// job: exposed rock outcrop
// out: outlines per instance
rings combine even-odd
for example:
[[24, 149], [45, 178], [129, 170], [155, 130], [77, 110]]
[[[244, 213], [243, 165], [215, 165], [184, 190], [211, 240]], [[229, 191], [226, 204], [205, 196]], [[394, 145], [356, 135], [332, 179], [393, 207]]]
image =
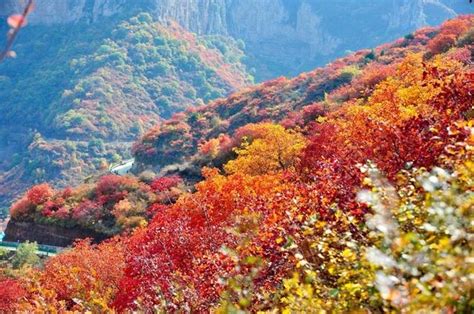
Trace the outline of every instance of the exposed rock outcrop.
[[[32, 24], [52, 24], [76, 22], [100, 23], [101, 18], [123, 14], [136, 10], [148, 11], [158, 18], [175, 20], [188, 29], [196, 33], [230, 35], [245, 42], [252, 60], [251, 64], [257, 69], [257, 78], [265, 79], [279, 75], [292, 75], [313, 68], [341, 55], [347, 50], [355, 50], [371, 46], [400, 37], [424, 25], [436, 24], [459, 13], [473, 13], [473, 6], [466, 0], [380, 0], [374, 1], [344, 0], [153, 0], [129, 1], [125, 0], [38, 0], [37, 10], [31, 17]], [[0, 4], [0, 12], [8, 13], [18, 6], [17, 0], [7, 0]]]
[[36, 242], [39, 244], [62, 247], [66, 247], [72, 245], [76, 239], [90, 238], [95, 242], [99, 242], [108, 239], [106, 235], [97, 233], [80, 227], [67, 228], [51, 225], [44, 225], [37, 223], [20, 221], [10, 220], [5, 231], [5, 236], [4, 241], [17, 242], [22, 242], [27, 241]]

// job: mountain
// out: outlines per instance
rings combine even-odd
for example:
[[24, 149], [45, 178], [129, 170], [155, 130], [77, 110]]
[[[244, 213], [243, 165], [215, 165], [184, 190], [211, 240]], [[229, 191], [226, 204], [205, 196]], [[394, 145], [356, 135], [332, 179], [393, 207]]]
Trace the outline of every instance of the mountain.
[[[200, 168], [204, 165], [219, 166], [233, 156], [225, 146], [229, 144], [223, 138], [236, 132], [246, 124], [267, 121], [277, 121], [285, 126], [293, 127], [307, 123], [319, 115], [324, 115], [352, 97], [364, 95], [363, 89], [371, 88], [393, 72], [393, 65], [410, 53], [417, 52], [424, 46], [429, 44], [429, 40], [438, 33], [435, 29], [429, 28], [409, 35], [394, 42], [369, 50], [361, 50], [338, 60], [324, 67], [300, 75], [292, 79], [280, 78], [241, 90], [226, 99], [219, 99], [202, 107], [190, 108], [183, 113], [177, 114], [169, 120], [165, 120], [150, 130], [138, 141], [134, 144], [135, 171], [152, 170], [160, 174], [171, 174], [176, 172], [196, 180], [200, 180]], [[446, 47], [430, 47], [434, 52], [438, 49], [449, 49], [449, 38]], [[219, 153], [223, 147], [223, 154]], [[431, 45], [437, 42], [432, 40]]]
[[[270, 131], [257, 126], [276, 122], [285, 128], [298, 131], [309, 137], [310, 129], [315, 122], [322, 123], [337, 112], [371, 99], [379, 85], [401, 75], [399, 69], [403, 63], [412, 62], [410, 69], [418, 67], [423, 71], [422, 60], [438, 63], [440, 58], [447, 62], [458, 62], [467, 74], [472, 56], [473, 32], [465, 30], [472, 24], [472, 16], [446, 22], [442, 28], [424, 28], [406, 37], [370, 50], [362, 50], [335, 61], [326, 66], [300, 75], [292, 79], [280, 78], [242, 89], [225, 98], [221, 98], [201, 106], [192, 106], [168, 119], [164, 119], [150, 129], [133, 145], [134, 170], [136, 177], [105, 176], [96, 181], [74, 188], [56, 189], [46, 184], [35, 186], [11, 208], [12, 220], [7, 231], [7, 238], [15, 241], [26, 238], [15, 236], [11, 230], [17, 222], [33, 222], [71, 228], [84, 228], [94, 235], [110, 236], [137, 226], [152, 218], [159, 210], [176, 199], [176, 186], [180, 185], [184, 189], [192, 189], [191, 185], [203, 179], [202, 172], [205, 167], [215, 167], [222, 169], [238, 156], [240, 144]], [[418, 100], [415, 96], [411, 98], [402, 94], [399, 101], [414, 106]], [[29, 239], [42, 243], [40, 238], [34, 237]], [[404, 93], [415, 93], [411, 89], [403, 90]], [[260, 167], [265, 170], [268, 159]], [[473, 83], [467, 80], [466, 87]], [[298, 139], [288, 139], [290, 143]]]
[[24, 29], [15, 47], [18, 58], [8, 60], [0, 65], [0, 167], [0, 197], [3, 205], [8, 204], [11, 198], [35, 182], [49, 181], [60, 187], [81, 183], [87, 177], [101, 171], [106, 171], [109, 163], [116, 162], [128, 156], [131, 143], [146, 129], [177, 112], [222, 96], [248, 85], [252, 80], [241, 61], [243, 54], [237, 42], [230, 38], [217, 35], [195, 36], [173, 22], [159, 23], [146, 13], [134, 17], [103, 20], [99, 28], [82, 23], [70, 24], [61, 27], [31, 26]]
[[[333, 59], [344, 55], [346, 51], [372, 47], [378, 44], [403, 36], [424, 25], [436, 25], [461, 13], [473, 13], [473, 7], [465, 0], [380, 0], [376, 1], [362, 0], [258, 0], [143, 0], [137, 1], [115, 0], [71, 0], [65, 1], [43, 0], [31, 19], [34, 24], [51, 25], [84, 22], [100, 24], [103, 18], [122, 14], [127, 11], [145, 10], [160, 20], [174, 20], [187, 29], [198, 34], [211, 34], [228, 35], [244, 41], [247, 48], [245, 53], [251, 57], [249, 63], [255, 69], [256, 77], [260, 80], [266, 80], [282, 75], [292, 76], [324, 64]], [[5, 12], [17, 2], [13, 0], [7, 0], [4, 5]]]
[[[33, 187], [11, 208], [12, 218], [8, 226], [13, 235], [47, 235], [66, 228], [69, 239], [73, 230], [121, 235], [96, 245], [86, 240], [42, 263], [29, 255], [25, 245], [12, 257], [5, 253], [0, 256], [5, 271], [0, 273], [0, 311], [102, 312], [291, 313], [344, 313], [354, 311], [368, 313], [472, 313], [472, 237], [474, 173], [474, 71], [474, 14], [446, 21], [439, 27], [423, 28], [391, 43], [353, 53], [293, 79], [281, 78], [243, 89], [229, 96], [172, 116], [147, 132], [134, 148], [139, 167], [172, 173], [171, 162], [179, 163], [176, 171], [184, 177], [156, 175], [148, 170], [137, 177], [106, 175], [95, 182], [68, 189], [54, 189], [46, 183]], [[192, 189], [184, 186], [189, 174], [200, 171], [203, 175]]]
[[[0, 94], [2, 101], [0, 108], [0, 203], [7, 207], [10, 201], [32, 183], [48, 181], [59, 187], [77, 184], [100, 170], [107, 171], [107, 165], [129, 157], [129, 147], [141, 131], [183, 109], [223, 96], [252, 82], [252, 75], [258, 80], [274, 78], [280, 75], [293, 76], [354, 50], [372, 46], [406, 35], [419, 26], [438, 23], [459, 13], [472, 12], [472, 6], [463, 1], [387, 0], [375, 1], [318, 1], [298, 0], [260, 1], [238, 0], [144, 0], [136, 1], [114, 0], [43, 0], [37, 2], [36, 8], [15, 46], [18, 58], [0, 65]], [[10, 13], [22, 11], [21, 1], [5, 0], [0, 3], [0, 21]], [[6, 32], [6, 23], [0, 30]], [[139, 17], [144, 10], [148, 15]], [[164, 40], [151, 40], [157, 36]]]

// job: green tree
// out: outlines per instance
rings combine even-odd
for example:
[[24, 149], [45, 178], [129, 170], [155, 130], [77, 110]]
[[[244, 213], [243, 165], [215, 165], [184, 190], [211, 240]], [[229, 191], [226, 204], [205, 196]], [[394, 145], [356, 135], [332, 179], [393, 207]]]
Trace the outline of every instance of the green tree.
[[38, 250], [38, 246], [36, 242], [26, 242], [19, 245], [15, 254], [12, 259], [12, 266], [16, 269], [22, 268], [27, 265], [31, 265], [32, 266], [38, 264], [40, 260], [36, 252]]

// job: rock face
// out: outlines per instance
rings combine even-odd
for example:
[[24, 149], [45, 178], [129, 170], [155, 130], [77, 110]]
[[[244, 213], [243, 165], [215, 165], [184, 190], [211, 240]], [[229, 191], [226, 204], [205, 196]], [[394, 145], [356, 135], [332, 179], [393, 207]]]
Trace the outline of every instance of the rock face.
[[27, 241], [36, 242], [39, 244], [56, 246], [61, 247], [66, 247], [72, 245], [76, 239], [90, 238], [95, 242], [99, 242], [107, 239], [107, 235], [100, 234], [78, 227], [70, 228], [66, 228], [50, 225], [46, 225], [30, 222], [23, 222], [12, 220], [10, 220], [6, 229], [4, 241], [17, 242], [22, 242]]
[[[286, 0], [135, 0], [38, 0], [37, 9], [30, 19], [32, 24], [50, 25], [75, 22], [100, 23], [101, 18], [123, 14], [135, 10], [149, 11], [157, 18], [175, 20], [188, 29], [196, 33], [229, 35], [242, 40], [246, 43], [251, 65], [257, 69], [257, 78], [265, 79], [279, 75], [294, 75], [302, 71], [311, 69], [343, 54], [347, 50], [355, 50], [371, 46], [400, 37], [424, 25], [436, 24], [459, 13], [473, 13], [473, 5], [466, 0]], [[19, 8], [18, 0], [5, 0], [0, 5], [0, 13], [6, 14]]]

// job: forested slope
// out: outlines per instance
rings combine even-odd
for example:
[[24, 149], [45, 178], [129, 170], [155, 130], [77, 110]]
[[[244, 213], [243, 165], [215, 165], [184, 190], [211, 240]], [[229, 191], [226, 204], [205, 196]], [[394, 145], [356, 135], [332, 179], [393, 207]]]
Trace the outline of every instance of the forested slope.
[[[189, 150], [179, 156], [184, 160], [197, 152], [211, 162], [221, 155], [220, 168], [201, 168], [204, 179], [195, 186], [195, 191], [183, 191], [176, 200], [180, 180], [175, 177], [133, 179], [110, 176], [102, 178], [91, 193], [77, 199], [80, 190], [55, 191], [44, 185], [33, 188], [12, 208], [20, 219], [52, 218], [53, 223], [76, 221], [74, 215], [80, 211], [74, 202], [88, 202], [100, 209], [88, 217], [93, 221], [96, 213], [110, 212], [117, 218], [134, 216], [136, 208], [147, 208], [150, 221], [143, 220], [138, 229], [96, 246], [81, 241], [75, 248], [49, 260], [42, 269], [9, 271], [1, 281], [2, 309], [31, 311], [38, 309], [92, 311], [211, 311], [275, 312], [348, 311], [377, 312], [471, 312], [473, 307], [472, 288], [473, 143], [473, 78], [474, 19], [472, 15], [445, 22], [441, 28], [422, 29], [394, 43], [359, 53], [291, 81], [281, 80], [268, 83], [174, 118], [148, 133], [138, 150], [143, 161], [163, 164], [158, 148], [168, 147], [158, 140], [186, 143]], [[205, 123], [215, 116], [231, 118], [216, 135]], [[164, 193], [162, 197], [145, 199], [137, 196]], [[170, 145], [171, 154], [177, 154], [178, 149]], [[202, 123], [199, 129], [192, 123]]]
[[176, 112], [208, 101], [250, 84], [252, 80], [241, 61], [243, 53], [234, 40], [218, 36], [195, 36], [172, 22], [163, 24], [153, 20], [149, 14], [142, 14], [126, 20], [121, 18], [105, 19], [100, 26], [81, 23], [57, 27], [32, 26], [24, 29], [15, 47], [17, 58], [8, 60], [0, 66], [0, 147], [1, 155], [0, 200], [5, 207], [14, 196], [35, 182], [47, 181], [59, 187], [81, 183], [87, 177], [101, 171], [107, 170], [108, 164], [129, 156], [130, 143], [145, 130]]

